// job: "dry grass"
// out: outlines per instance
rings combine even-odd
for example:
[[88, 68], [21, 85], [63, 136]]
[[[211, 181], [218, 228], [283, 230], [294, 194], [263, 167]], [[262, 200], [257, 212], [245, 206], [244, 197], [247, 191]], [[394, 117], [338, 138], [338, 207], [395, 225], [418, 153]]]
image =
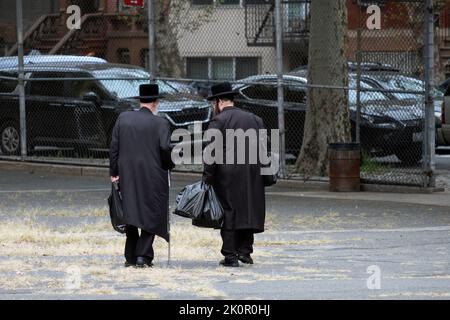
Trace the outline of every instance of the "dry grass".
[[[3, 221], [0, 225], [0, 291], [10, 293], [19, 292], [23, 290], [37, 294], [110, 296], [119, 294], [146, 299], [158, 299], [163, 292], [165, 296], [176, 296], [225, 299], [229, 298], [221, 289], [221, 283], [227, 282], [246, 286], [259, 281], [301, 281], [308, 277], [342, 277], [343, 272], [334, 273], [330, 270], [310, 269], [302, 266], [303, 260], [290, 257], [290, 262], [298, 264], [298, 267], [287, 269], [283, 274], [277, 271], [265, 272], [258, 268], [283, 269], [283, 262], [272, 258], [288, 256], [282, 250], [283, 246], [295, 245], [316, 246], [336, 242], [330, 239], [296, 240], [285, 241], [281, 238], [256, 240], [257, 251], [254, 256], [258, 263], [257, 267], [245, 267], [231, 270], [219, 267], [221, 241], [218, 231], [193, 227], [188, 220], [178, 221], [172, 225], [172, 266], [167, 268], [165, 261], [167, 254], [167, 243], [158, 237], [155, 243], [155, 268], [148, 269], [123, 268], [123, 248], [125, 237], [113, 232], [108, 220], [92, 224], [58, 227], [51, 227], [39, 222], [34, 213], [20, 220]], [[81, 283], [79, 288], [67, 288], [67, 282], [72, 267], [79, 270]]]
[[[201, 265], [184, 271], [181, 267], [156, 267], [152, 269], [138, 270], [131, 268], [124, 268], [120, 265], [124, 241], [124, 237], [112, 232], [108, 222], [73, 227], [53, 228], [38, 223], [32, 218], [21, 221], [5, 221], [0, 226], [0, 289], [7, 291], [30, 290], [34, 292], [57, 292], [61, 294], [79, 294], [112, 295], [117, 293], [116, 285], [139, 286], [136, 295], [141, 298], [157, 299], [159, 295], [151, 290], [156, 289], [190, 294], [201, 297], [227, 298], [225, 294], [211, 285], [211, 279], [225, 273], [222, 269], [214, 268], [207, 270]], [[179, 261], [195, 263], [208, 260], [216, 266], [216, 262], [220, 257], [220, 239], [216, 230], [198, 229], [186, 224], [177, 224], [172, 227], [172, 255], [175, 259], [174, 266]], [[66, 290], [67, 271], [71, 266], [79, 267], [82, 284], [77, 290]], [[167, 244], [159, 238], [155, 243], [155, 255], [163, 260], [166, 255]], [[43, 277], [43, 273], [54, 273], [55, 277]], [[6, 273], [11, 275], [13, 279], [6, 277]], [[164, 265], [160, 260], [159, 264]]]

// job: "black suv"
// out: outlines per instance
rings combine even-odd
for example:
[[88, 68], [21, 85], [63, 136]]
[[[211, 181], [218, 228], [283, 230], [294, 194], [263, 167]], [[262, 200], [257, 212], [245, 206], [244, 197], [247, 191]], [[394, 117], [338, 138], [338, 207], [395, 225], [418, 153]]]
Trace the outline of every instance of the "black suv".
[[[362, 110], [360, 127], [361, 131], [361, 148], [368, 154], [372, 156], [387, 156], [395, 154], [400, 161], [409, 164], [416, 164], [422, 158], [422, 137], [424, 112], [412, 102], [399, 101], [388, 95], [380, 92], [361, 91], [361, 98]], [[304, 126], [307, 107], [307, 80], [306, 73], [298, 72], [283, 76], [284, 90], [284, 101], [286, 136], [286, 151], [289, 159], [296, 159], [301, 149], [303, 138]], [[236, 99], [236, 105], [261, 117], [268, 129], [278, 129], [277, 80], [276, 75], [261, 75], [247, 78], [240, 81], [234, 88], [240, 92]], [[356, 119], [356, 90], [349, 90], [349, 107], [353, 138], [355, 137]], [[361, 82], [362, 89], [374, 90], [374, 86], [369, 81], [370, 79], [363, 78]], [[354, 74], [349, 74], [349, 88], [356, 88], [356, 79]]]
[[[112, 129], [119, 113], [139, 108], [138, 101], [130, 98], [138, 95], [139, 84], [148, 83], [150, 76], [148, 72], [141, 68], [132, 66], [99, 62], [73, 61], [69, 63], [63, 62], [30, 63], [25, 66], [26, 124], [28, 152], [51, 149], [68, 149], [82, 152], [91, 151], [108, 151]], [[10, 155], [20, 154], [19, 105], [17, 82], [17, 68], [3, 66], [0, 70], [0, 147], [3, 154]], [[166, 95], [160, 102], [159, 112], [171, 122], [172, 129], [181, 128], [191, 128], [197, 122], [202, 123], [205, 128], [212, 115], [212, 107], [201, 97], [180, 92], [166, 82], [158, 81], [161, 93]]]

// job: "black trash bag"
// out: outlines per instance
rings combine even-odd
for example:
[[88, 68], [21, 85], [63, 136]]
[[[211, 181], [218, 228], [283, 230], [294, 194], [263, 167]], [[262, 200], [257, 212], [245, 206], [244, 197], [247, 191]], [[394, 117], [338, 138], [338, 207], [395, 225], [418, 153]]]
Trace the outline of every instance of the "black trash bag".
[[207, 185], [203, 182], [197, 182], [197, 183], [190, 185], [184, 187], [178, 195], [176, 199], [176, 207], [174, 211], [174, 214], [184, 217], [194, 219], [201, 216], [203, 208], [205, 196], [207, 192]]
[[278, 178], [278, 174], [271, 174], [269, 175], [263, 175], [263, 183], [265, 187], [269, 187], [275, 185], [277, 182]]
[[173, 214], [192, 219], [195, 226], [211, 228], [220, 228], [223, 220], [223, 210], [218, 198], [212, 186], [209, 185], [202, 181], [191, 185], [184, 187], [177, 197], [176, 202], [176, 207]]
[[[263, 179], [263, 183], [265, 187], [269, 187], [274, 185], [277, 183], [278, 177], [278, 171], [276, 172], [273, 171], [270, 164], [266, 165], [262, 165], [261, 167], [261, 171], [263, 168], [265, 171], [270, 170], [269, 174], [262, 175]], [[273, 154], [272, 157], [272, 161], [278, 161], [278, 156]]]
[[192, 224], [198, 227], [219, 229], [222, 227], [223, 219], [224, 212], [219, 200], [212, 186], [207, 185], [208, 189], [206, 195], [203, 208], [202, 215], [192, 220]]
[[122, 221], [124, 221], [124, 214], [122, 204], [122, 198], [120, 192], [119, 183], [117, 182], [112, 183], [112, 188], [110, 196], [108, 198], [108, 202], [110, 214], [111, 222], [114, 229], [118, 232], [122, 234], [126, 233], [126, 224]]

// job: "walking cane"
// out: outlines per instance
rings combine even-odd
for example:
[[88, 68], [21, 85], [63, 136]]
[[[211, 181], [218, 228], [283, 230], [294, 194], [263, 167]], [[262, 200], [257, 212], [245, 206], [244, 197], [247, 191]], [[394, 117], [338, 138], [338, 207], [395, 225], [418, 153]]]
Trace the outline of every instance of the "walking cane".
[[[170, 202], [169, 201], [169, 196], [168, 198], [167, 217], [167, 226], [169, 239], [168, 244], [168, 260], [167, 265], [170, 266], [171, 254], [171, 244], [170, 225], [170, 211], [169, 206]], [[171, 177], [170, 170], [168, 170], [168, 179], [169, 193], [170, 195]]]

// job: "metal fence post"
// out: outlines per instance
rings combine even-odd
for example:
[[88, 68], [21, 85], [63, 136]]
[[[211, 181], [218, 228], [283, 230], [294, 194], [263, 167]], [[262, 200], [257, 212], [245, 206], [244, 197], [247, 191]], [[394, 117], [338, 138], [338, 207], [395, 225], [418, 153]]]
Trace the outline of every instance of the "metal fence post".
[[276, 48], [277, 76], [277, 93], [278, 115], [278, 126], [280, 137], [280, 166], [279, 173], [280, 177], [286, 177], [286, 160], [285, 137], [285, 128], [284, 105], [283, 71], [283, 47], [282, 42], [283, 32], [282, 25], [281, 4], [281, 0], [275, 0], [275, 26]]
[[355, 142], [359, 144], [360, 144], [360, 133], [361, 111], [361, 64], [362, 56], [361, 58], [362, 53], [361, 38], [361, 24], [360, 22], [358, 27], [357, 34], [357, 50], [356, 54], [357, 62], [357, 81], [356, 86], [357, 84], [356, 101], [357, 105], [356, 106], [356, 125], [355, 123], [356, 129], [355, 127], [356, 133]]
[[19, 99], [19, 108], [20, 130], [21, 152], [21, 157], [23, 161], [27, 155], [26, 130], [26, 108], [25, 101], [24, 78], [24, 58], [23, 35], [23, 9], [22, 0], [16, 0], [16, 26], [18, 49], [18, 77]]
[[433, 70], [434, 66], [434, 32], [433, 9], [433, 0], [425, 0], [425, 23], [424, 30], [425, 34], [424, 57], [424, 70], [425, 92], [425, 121], [423, 157], [424, 183], [424, 187], [435, 187], [435, 182], [434, 172], [435, 170], [435, 162], [434, 158], [435, 154], [435, 121], [433, 97], [434, 78], [434, 74]]
[[155, 49], [156, 41], [156, 32], [155, 15], [155, 11], [156, 7], [155, 4], [155, 0], [148, 0], [148, 29], [149, 45], [149, 49], [148, 53], [149, 57], [149, 72], [151, 75], [151, 82], [154, 82], [157, 74], [156, 55], [156, 47]]

